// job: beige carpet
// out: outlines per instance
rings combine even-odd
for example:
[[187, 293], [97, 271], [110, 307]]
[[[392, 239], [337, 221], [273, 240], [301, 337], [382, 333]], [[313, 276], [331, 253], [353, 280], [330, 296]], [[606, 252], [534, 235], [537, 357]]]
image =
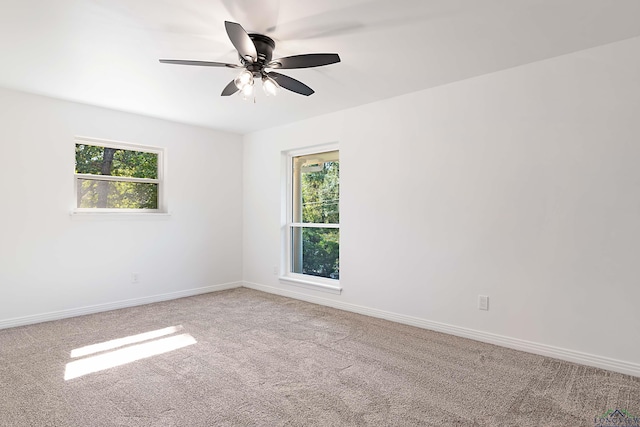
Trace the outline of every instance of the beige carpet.
[[[0, 331], [0, 426], [353, 426], [594, 426], [594, 418], [611, 409], [624, 409], [629, 414], [640, 414], [640, 378], [604, 371], [280, 297], [242, 288], [206, 295]], [[113, 359], [125, 364], [83, 375], [81, 367], [93, 361], [108, 362]], [[110, 343], [112, 349], [85, 347], [127, 337], [135, 337]], [[126, 363], [127, 357], [141, 358], [148, 350], [162, 353]], [[81, 375], [65, 381], [65, 376]]]

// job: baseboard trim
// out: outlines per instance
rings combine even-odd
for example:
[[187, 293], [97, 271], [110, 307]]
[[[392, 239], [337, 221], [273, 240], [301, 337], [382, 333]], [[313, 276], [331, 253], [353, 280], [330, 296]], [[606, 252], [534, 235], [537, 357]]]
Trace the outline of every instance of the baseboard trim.
[[433, 321], [353, 304], [317, 296], [250, 282], [243, 282], [243, 287], [288, 297], [356, 313], [418, 327], [509, 348], [580, 364], [608, 370], [634, 376], [640, 378], [640, 364], [633, 363], [548, 345], [495, 334]]
[[243, 282], [231, 282], [229, 283], [208, 286], [155, 295], [112, 302], [63, 310], [7, 319], [0, 319], [0, 329], [4, 329], [14, 327], [80, 316], [135, 306], [143, 305], [197, 295], [241, 287]]

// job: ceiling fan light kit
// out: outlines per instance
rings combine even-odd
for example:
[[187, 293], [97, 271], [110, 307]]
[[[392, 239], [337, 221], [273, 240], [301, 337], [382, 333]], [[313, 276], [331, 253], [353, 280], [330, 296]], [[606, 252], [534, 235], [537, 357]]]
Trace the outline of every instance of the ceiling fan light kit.
[[275, 96], [280, 87], [302, 95], [308, 96], [314, 93], [313, 89], [293, 78], [267, 69], [293, 69], [317, 67], [341, 62], [339, 55], [334, 53], [320, 53], [296, 55], [272, 60], [275, 43], [271, 38], [262, 34], [252, 33], [247, 33], [241, 25], [230, 21], [225, 21], [225, 27], [229, 38], [237, 51], [241, 65], [204, 61], [159, 59], [161, 63], [202, 66], [234, 68], [243, 68], [239, 75], [223, 89], [221, 96], [229, 96], [239, 91], [243, 99], [250, 99], [253, 94], [255, 79], [261, 79], [264, 92], [268, 96]]

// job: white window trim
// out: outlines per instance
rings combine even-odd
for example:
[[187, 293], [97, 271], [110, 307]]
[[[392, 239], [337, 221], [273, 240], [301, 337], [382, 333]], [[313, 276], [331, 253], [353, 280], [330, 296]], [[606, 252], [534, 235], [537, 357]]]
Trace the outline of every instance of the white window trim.
[[284, 187], [285, 201], [283, 204], [283, 222], [282, 231], [283, 243], [281, 265], [281, 270], [284, 274], [279, 276], [280, 283], [292, 285], [309, 289], [337, 294], [341, 294], [342, 288], [338, 279], [332, 279], [310, 275], [301, 274], [292, 272], [291, 259], [292, 254], [291, 241], [291, 231], [293, 227], [301, 227], [340, 228], [340, 224], [331, 224], [301, 223], [292, 221], [293, 185], [293, 158], [304, 155], [335, 151], [339, 151], [339, 145], [336, 143], [332, 143], [299, 149], [291, 150], [283, 152], [283, 162], [286, 168]]
[[[290, 273], [289, 275], [279, 277], [280, 283], [288, 284], [304, 288], [337, 294], [341, 294], [342, 289], [337, 280], [298, 274], [294, 273]], [[325, 281], [338, 282], [338, 283], [324, 283]], [[309, 276], [313, 278], [313, 280], [308, 280]]]
[[[170, 216], [167, 204], [167, 183], [165, 167], [166, 152], [166, 148], [125, 142], [112, 140], [100, 139], [82, 136], [75, 136], [73, 142], [74, 152], [76, 144], [82, 144], [128, 150], [152, 153], [158, 155], [158, 179], [153, 179], [85, 174], [73, 174], [73, 207], [70, 214], [75, 218], [86, 217], [115, 218], [128, 217], [132, 218], [140, 216], [166, 217]], [[97, 208], [78, 208], [76, 204], [77, 196], [77, 184], [79, 178], [105, 181], [132, 182], [153, 183], [158, 184], [158, 209], [119, 209]]]

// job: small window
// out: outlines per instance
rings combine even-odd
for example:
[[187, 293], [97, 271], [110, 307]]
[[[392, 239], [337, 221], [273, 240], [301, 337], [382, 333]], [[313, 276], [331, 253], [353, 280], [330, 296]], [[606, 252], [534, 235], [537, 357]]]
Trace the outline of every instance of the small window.
[[75, 146], [75, 177], [76, 209], [82, 211], [145, 211], [160, 212], [162, 204], [162, 149], [136, 145], [77, 138]]
[[288, 264], [290, 273], [329, 279], [339, 279], [339, 174], [339, 151], [330, 151], [291, 157], [291, 175], [290, 188], [291, 200], [289, 204], [289, 249], [290, 259]]

